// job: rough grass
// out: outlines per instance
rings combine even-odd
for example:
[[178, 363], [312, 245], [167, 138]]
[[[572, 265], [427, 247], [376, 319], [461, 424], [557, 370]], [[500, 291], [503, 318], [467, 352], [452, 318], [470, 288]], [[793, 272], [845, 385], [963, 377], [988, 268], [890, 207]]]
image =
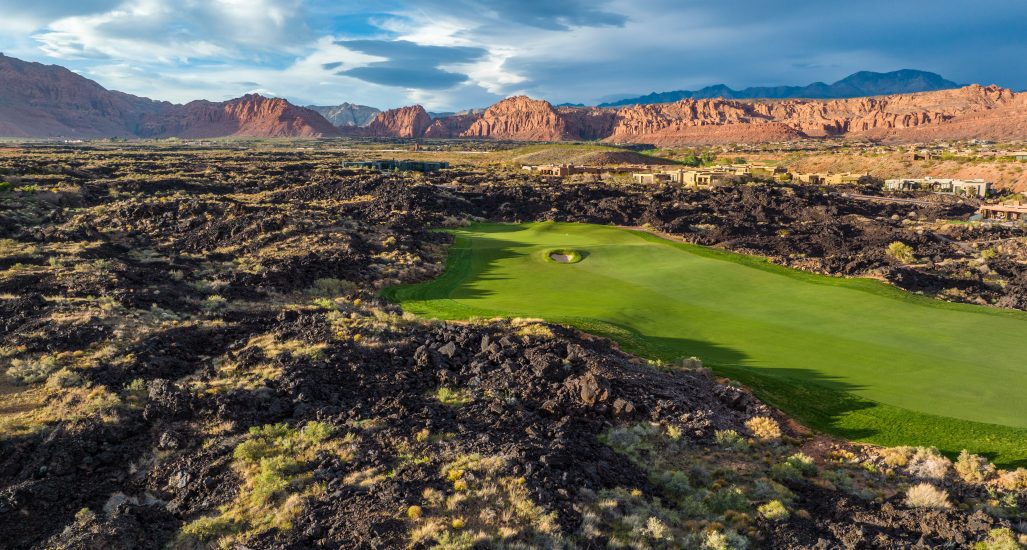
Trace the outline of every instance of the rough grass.
[[[646, 234], [602, 226], [541, 223], [537, 224], [479, 224], [457, 231], [445, 274], [430, 283], [387, 289], [385, 295], [402, 303], [408, 311], [437, 318], [455, 319], [524, 316], [569, 324], [619, 341], [625, 349], [650, 358], [668, 361], [696, 355], [717, 372], [745, 382], [764, 399], [815, 428], [853, 439], [889, 445], [935, 446], [953, 457], [965, 448], [1000, 465], [1027, 464], [1027, 401], [1021, 398], [1027, 375], [1017, 335], [1027, 330], [1027, 315], [1021, 312], [942, 302], [912, 295], [876, 281], [821, 276], [780, 267], [764, 260], [665, 240]], [[540, 252], [562, 248], [584, 251], [589, 260], [570, 265], [547, 262]]]

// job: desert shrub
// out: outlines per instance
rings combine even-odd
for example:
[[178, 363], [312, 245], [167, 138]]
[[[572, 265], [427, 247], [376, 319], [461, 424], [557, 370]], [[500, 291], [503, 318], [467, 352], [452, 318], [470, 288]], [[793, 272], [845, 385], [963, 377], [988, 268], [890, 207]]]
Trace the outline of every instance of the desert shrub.
[[747, 447], [747, 443], [743, 437], [734, 430], [717, 430], [713, 435], [718, 446], [728, 449], [741, 450]]
[[1018, 490], [1027, 489], [1027, 468], [1020, 467], [1015, 470], [1003, 472], [999, 477], [999, 485], [1010, 490]]
[[205, 311], [214, 312], [223, 310], [227, 304], [227, 299], [219, 295], [212, 295], [207, 297], [202, 306]]
[[49, 376], [46, 381], [46, 387], [53, 389], [60, 389], [81, 386], [83, 382], [82, 377], [75, 372], [67, 368], [62, 368]]
[[689, 370], [695, 370], [702, 369], [704, 365], [701, 359], [694, 357], [689, 357], [682, 360], [682, 368]]
[[901, 263], [906, 264], [914, 263], [916, 258], [912, 247], [900, 241], [896, 241], [889, 244], [886, 250], [886, 254], [890, 257]]
[[702, 550], [746, 550], [748, 547], [748, 540], [743, 536], [731, 530], [726, 531], [712, 530], [706, 534], [701, 547]]
[[804, 476], [813, 476], [817, 474], [818, 469], [812, 458], [800, 452], [798, 452], [788, 457], [785, 462], [795, 468]]
[[87, 524], [92, 521], [96, 518], [96, 514], [86, 506], [78, 511], [75, 515], [75, 521], [81, 525]]
[[59, 366], [57, 359], [51, 355], [46, 355], [33, 359], [11, 359], [7, 374], [23, 384], [34, 384], [46, 381], [51, 374], [58, 370]]
[[311, 287], [306, 292], [311, 295], [325, 297], [333, 297], [349, 293], [357, 289], [358, 285], [350, 281], [333, 278], [324, 278], [315, 280]]
[[453, 548], [494, 547], [501, 542], [524, 548], [547, 547], [563, 547], [555, 514], [544, 509], [533, 501], [525, 478], [508, 474], [509, 460], [503, 456], [484, 456], [473, 454], [460, 456], [440, 469], [441, 477], [452, 482], [455, 491], [447, 496], [435, 490], [424, 490], [421, 506], [422, 516], [416, 519], [407, 514], [419, 526], [410, 533], [412, 546], [420, 547], [434, 538], [434, 548]]
[[693, 492], [693, 488], [690, 482], [688, 475], [681, 471], [676, 470], [672, 471], [664, 471], [653, 476], [654, 483], [659, 486], [668, 497], [675, 499], [683, 498], [689, 495]]
[[996, 469], [986, 458], [970, 453], [963, 449], [954, 464], [954, 468], [958, 475], [965, 481], [971, 483], [980, 483], [994, 476]]
[[757, 512], [763, 517], [771, 521], [782, 521], [788, 518], [790, 514], [785, 505], [779, 500], [773, 500], [758, 507]]
[[937, 449], [930, 447], [918, 447], [909, 461], [907, 469], [910, 474], [916, 477], [939, 480], [943, 479], [947, 476], [951, 466], [951, 461], [939, 453]]
[[146, 382], [141, 378], [136, 378], [127, 383], [124, 389], [128, 392], [136, 394], [141, 394], [147, 392]]
[[354, 444], [355, 438], [349, 437], [328, 442], [335, 428], [323, 422], [309, 422], [298, 430], [284, 423], [252, 427], [245, 441], [238, 444], [233, 451], [233, 468], [244, 481], [234, 501], [220, 506], [218, 515], [199, 518], [182, 526], [178, 540], [186, 546], [197, 540], [206, 541], [219, 540], [219, 547], [230, 547], [243, 540], [271, 529], [286, 530], [291, 529], [294, 521], [303, 511], [306, 498], [323, 494], [324, 484], [314, 483], [309, 472], [313, 462], [320, 453], [331, 452], [344, 459], [353, 451], [344, 446]]
[[908, 506], [916, 508], [951, 508], [951, 504], [948, 499], [948, 493], [928, 483], [921, 483], [911, 487], [907, 490], [905, 502]]
[[886, 448], [879, 450], [879, 455], [887, 466], [892, 467], [897, 467], [906, 466], [909, 462], [910, 456], [916, 451], [911, 447], [900, 446], [902, 447]]
[[461, 388], [452, 388], [444, 386], [437, 389], [433, 394], [436, 400], [444, 405], [452, 407], [461, 407], [473, 401], [473, 396], [468, 390]]
[[739, 488], [731, 486], [720, 489], [710, 494], [706, 499], [706, 503], [710, 510], [716, 513], [722, 513], [730, 510], [741, 511], [745, 511], [749, 509], [749, 503], [743, 492]]
[[761, 440], [768, 441], [778, 440], [782, 434], [779, 424], [773, 419], [769, 417], [760, 416], [754, 417], [745, 422], [746, 426], [754, 436]]
[[228, 517], [221, 515], [216, 516], [202, 517], [188, 523], [182, 527], [181, 532], [183, 536], [205, 541], [213, 540], [239, 532], [245, 528], [245, 525], [233, 518]]
[[979, 542], [974, 546], [974, 550], [1020, 550], [1024, 547], [1017, 540], [1012, 530], [1008, 528], [998, 528], [990, 531], [986, 540]]
[[6, 192], [10, 190], [11, 188], [11, 183], [6, 181], [0, 181], [0, 193]]

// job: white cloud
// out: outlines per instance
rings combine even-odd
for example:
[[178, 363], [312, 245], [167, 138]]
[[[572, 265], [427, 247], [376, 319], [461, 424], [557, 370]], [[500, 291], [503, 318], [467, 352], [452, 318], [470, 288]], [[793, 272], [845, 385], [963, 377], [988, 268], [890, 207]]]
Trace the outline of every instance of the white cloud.
[[183, 63], [198, 59], [246, 59], [269, 53], [295, 52], [310, 35], [301, 16], [299, 0], [129, 0], [113, 9], [100, 13], [59, 18], [34, 35], [44, 53], [52, 57], [65, 59], [104, 58], [168, 64]]

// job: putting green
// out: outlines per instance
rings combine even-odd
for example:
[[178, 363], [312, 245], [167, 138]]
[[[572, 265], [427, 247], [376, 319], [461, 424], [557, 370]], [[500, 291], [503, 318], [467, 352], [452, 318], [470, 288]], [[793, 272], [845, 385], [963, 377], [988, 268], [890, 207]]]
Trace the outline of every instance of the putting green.
[[[878, 281], [820, 276], [773, 265], [765, 260], [666, 240], [641, 232], [584, 224], [540, 223], [536, 224], [478, 224], [457, 231], [445, 273], [433, 282], [389, 288], [383, 293], [416, 314], [449, 320], [476, 317], [540, 317], [618, 340], [626, 350], [651, 358], [669, 360], [696, 355], [715, 371], [746, 383], [762, 398], [813, 427], [852, 439], [890, 445], [933, 445], [950, 454], [966, 448], [1007, 466], [1027, 464], [1027, 313], [942, 302], [906, 293]], [[574, 250], [582, 256], [577, 263], [557, 263], [548, 256], [554, 250]]]

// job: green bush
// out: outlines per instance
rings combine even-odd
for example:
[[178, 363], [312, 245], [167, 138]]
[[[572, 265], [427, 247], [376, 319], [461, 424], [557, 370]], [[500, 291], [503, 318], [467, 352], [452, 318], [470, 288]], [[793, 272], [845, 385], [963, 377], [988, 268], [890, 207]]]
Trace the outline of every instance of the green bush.
[[773, 500], [757, 508], [758, 513], [765, 518], [771, 521], [783, 521], [789, 517], [789, 512], [783, 503], [779, 500]]
[[740, 450], [744, 449], [748, 446], [746, 440], [734, 430], [717, 430], [714, 434], [715, 440], [718, 446], [727, 449]]
[[996, 468], [986, 458], [970, 453], [963, 449], [954, 465], [955, 470], [964, 481], [971, 483], [980, 483], [985, 481], [994, 476], [996, 472]]
[[276, 495], [282, 492], [289, 487], [290, 477], [300, 469], [301, 464], [293, 458], [281, 455], [260, 458], [259, 469], [253, 480], [250, 496], [252, 504], [260, 506], [266, 504]]
[[797, 469], [803, 476], [816, 476], [818, 469], [812, 458], [800, 452], [798, 452], [788, 457], [785, 462]]
[[234, 519], [219, 515], [212, 517], [203, 517], [188, 523], [182, 527], [181, 534], [190, 537], [204, 541], [209, 541], [241, 531], [246, 527]]
[[731, 510], [743, 512], [749, 509], [749, 503], [743, 492], [738, 488], [733, 486], [720, 489], [712, 493], [707, 497], [706, 502], [711, 511], [719, 514]]
[[904, 264], [910, 264], [916, 261], [913, 248], [910, 246], [900, 241], [895, 241], [888, 245], [886, 252], [888, 256]]
[[473, 401], [473, 397], [468, 390], [460, 388], [441, 387], [434, 393], [434, 397], [442, 404], [452, 407], [461, 407]]
[[992, 529], [986, 540], [978, 543], [974, 546], [974, 550], [1020, 550], [1024, 547], [1019, 544], [1012, 530], [1008, 528]]

